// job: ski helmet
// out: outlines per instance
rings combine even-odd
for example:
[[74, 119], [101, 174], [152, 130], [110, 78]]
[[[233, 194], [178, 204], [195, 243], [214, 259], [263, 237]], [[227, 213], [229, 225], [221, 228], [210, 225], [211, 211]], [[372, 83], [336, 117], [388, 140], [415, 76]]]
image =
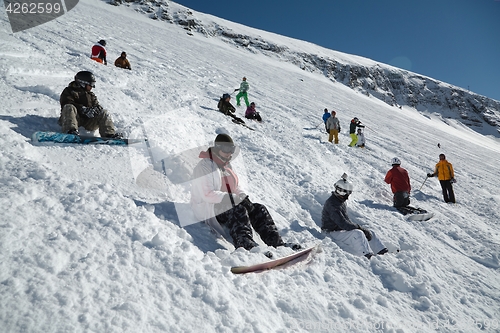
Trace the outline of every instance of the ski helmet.
[[236, 147], [231, 137], [227, 134], [218, 134], [216, 138], [214, 144], [214, 148], [221, 151], [225, 153], [234, 153], [236, 149]]
[[395, 157], [391, 160], [391, 164], [394, 165], [400, 165], [401, 163], [400, 159], [396, 157]]
[[99, 40], [98, 44], [103, 45], [101, 46], [106, 46], [106, 41], [104, 40]]
[[96, 83], [95, 77], [92, 72], [86, 71], [81, 71], [76, 74], [74, 78], [76, 82], [82, 86], [84, 88], [85, 88], [87, 84], [94, 88], [95, 86], [95, 81]]
[[334, 184], [335, 188], [335, 194], [339, 197], [345, 199], [343, 200], [347, 200], [349, 196], [352, 192], [354, 187], [353, 187], [352, 183], [348, 182], [347, 179], [347, 175], [344, 173], [341, 178], [340, 180], [339, 180]]
[[228, 98], [230, 98], [230, 94], [226, 93], [224, 93], [222, 97], [224, 100]]

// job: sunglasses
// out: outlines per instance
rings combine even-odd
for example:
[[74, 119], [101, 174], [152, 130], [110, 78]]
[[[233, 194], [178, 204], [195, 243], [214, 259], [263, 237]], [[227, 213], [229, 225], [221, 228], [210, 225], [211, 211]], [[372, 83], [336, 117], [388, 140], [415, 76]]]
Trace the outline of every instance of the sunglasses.
[[231, 154], [235, 152], [236, 148], [234, 145], [222, 144], [217, 144], [215, 147], [224, 153], [231, 153]]

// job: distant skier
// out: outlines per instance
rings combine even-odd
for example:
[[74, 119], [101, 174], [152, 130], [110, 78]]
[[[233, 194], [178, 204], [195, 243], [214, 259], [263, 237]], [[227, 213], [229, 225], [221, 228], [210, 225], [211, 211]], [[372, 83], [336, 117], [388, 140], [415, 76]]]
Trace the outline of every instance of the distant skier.
[[433, 177], [437, 175], [439, 181], [441, 186], [444, 200], [447, 204], [449, 202], [454, 203], [456, 202], [452, 183], [453, 185], [456, 181], [454, 177], [454, 172], [452, 164], [446, 160], [445, 154], [440, 154], [439, 157], [440, 161], [436, 164], [434, 173], [428, 173], [426, 177]]
[[[396, 157], [391, 160], [392, 165], [392, 169], [387, 172], [384, 180], [386, 183], [391, 185], [391, 190], [394, 195], [393, 200], [393, 206], [399, 209], [399, 208], [408, 206], [410, 203], [410, 194], [411, 188], [409, 176], [407, 170], [401, 167], [401, 160]], [[403, 208], [402, 212], [405, 210]]]
[[256, 111], [256, 106], [254, 102], [252, 102], [248, 108], [246, 110], [245, 114], [245, 118], [249, 119], [253, 119], [258, 121], [261, 122], [262, 120], [262, 119], [259, 112]]
[[125, 51], [123, 51], [120, 56], [120, 57], [117, 58], [114, 63], [116, 67], [119, 67], [125, 69], [131, 70], [131, 66], [129, 60], [127, 59], [127, 55]]
[[106, 42], [105, 40], [101, 40], [95, 44], [92, 48], [91, 55], [91, 59], [100, 63], [107, 65], [106, 55], [106, 51], [105, 46], [106, 46]]
[[325, 129], [328, 134], [329, 132], [329, 131], [326, 125], [326, 123], [328, 119], [331, 115], [327, 108], [325, 108], [324, 111], [324, 113], [322, 117], [323, 121], [325, 125]]
[[365, 142], [366, 144], [365, 136], [361, 128], [358, 128], [357, 131], [357, 136], [358, 140], [356, 144], [356, 146], [361, 148], [365, 148]]
[[331, 116], [327, 119], [326, 123], [326, 127], [327, 131], [329, 134], [329, 142], [333, 142], [332, 141], [336, 144], [340, 143], [339, 142], [338, 135], [341, 129], [339, 120], [336, 116], [336, 111], [331, 111]]
[[247, 92], [249, 89], [249, 84], [247, 81], [246, 77], [243, 77], [239, 89], [235, 89], [235, 91], [239, 91], [239, 92], [236, 96], [237, 102], [237, 106], [240, 106], [240, 100], [243, 96], [243, 98], [247, 107], [249, 106], [248, 95], [247, 97]]
[[[228, 134], [219, 134], [215, 139], [214, 145], [207, 150], [200, 153], [200, 160], [193, 172], [190, 203], [196, 218], [212, 225], [220, 223], [228, 228], [236, 248], [242, 247], [248, 250], [259, 245], [254, 241], [252, 227], [258, 233], [265, 244], [276, 247], [286, 245], [279, 234], [276, 226], [266, 207], [258, 203], [252, 203], [240, 185], [238, 178], [230, 163], [238, 148]], [[290, 246], [295, 249], [301, 249], [297, 244]]]
[[62, 132], [79, 135], [78, 127], [81, 126], [90, 131], [94, 131], [98, 129], [101, 137], [114, 138], [121, 138], [123, 134], [116, 133], [114, 125], [110, 115], [99, 104], [97, 98], [91, 90], [95, 87], [95, 77], [90, 71], [80, 71], [75, 76], [73, 81], [65, 88], [60, 96], [61, 114], [58, 122], [62, 127]]
[[350, 136], [352, 140], [349, 146], [354, 147], [356, 144], [358, 140], [358, 138], [356, 134], [356, 127], [364, 128], [365, 127], [357, 117], [355, 117], [351, 120], [350, 125]]
[[364, 228], [352, 222], [347, 213], [347, 208], [346, 201], [353, 190], [353, 185], [347, 181], [347, 176], [345, 173], [341, 179], [334, 184], [335, 190], [330, 197], [325, 203], [322, 212], [322, 225], [321, 229], [326, 234], [341, 247], [356, 255], [362, 256], [363, 255], [369, 259], [375, 254], [382, 255], [389, 251], [379, 239], [374, 232]]

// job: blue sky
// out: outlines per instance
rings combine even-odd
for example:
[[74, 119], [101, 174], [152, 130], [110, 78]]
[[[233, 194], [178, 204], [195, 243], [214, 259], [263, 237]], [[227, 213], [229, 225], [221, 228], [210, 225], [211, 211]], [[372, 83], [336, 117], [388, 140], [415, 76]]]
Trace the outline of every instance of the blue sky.
[[295, 0], [255, 0], [251, 1], [201, 0], [173, 0], [176, 2], [200, 12], [208, 13], [238, 23], [287, 36], [311, 42], [338, 51], [358, 55], [419, 73], [472, 91], [500, 101], [500, 0], [421, 0], [417, 1], [393, 0], [352, 0], [348, 1], [320, 0], [301, 1]]

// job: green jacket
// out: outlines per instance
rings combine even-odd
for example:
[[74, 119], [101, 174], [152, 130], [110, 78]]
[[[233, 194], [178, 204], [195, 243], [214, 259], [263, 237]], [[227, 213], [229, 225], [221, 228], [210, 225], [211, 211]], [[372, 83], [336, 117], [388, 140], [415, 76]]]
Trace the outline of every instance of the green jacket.
[[243, 93], [248, 91], [249, 89], [249, 83], [246, 81], [242, 81], [240, 85], [239, 92], [242, 92]]

